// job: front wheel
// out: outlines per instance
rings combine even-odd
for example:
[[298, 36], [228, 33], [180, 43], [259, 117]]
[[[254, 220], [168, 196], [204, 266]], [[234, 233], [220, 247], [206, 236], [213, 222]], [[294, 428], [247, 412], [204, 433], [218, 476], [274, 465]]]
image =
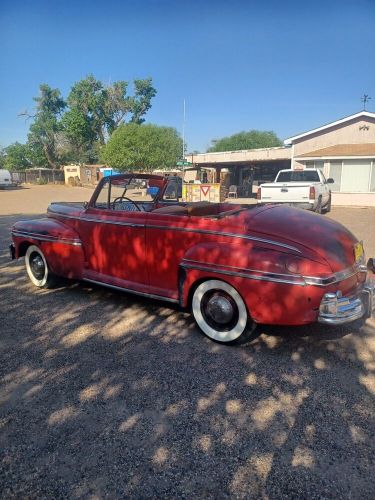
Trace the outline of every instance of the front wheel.
[[225, 282], [218, 280], [207, 280], [199, 285], [194, 292], [192, 300], [192, 311], [194, 318], [202, 332], [211, 339], [222, 344], [244, 343], [252, 338], [256, 325], [249, 317], [245, 304], [241, 296], [232, 286]]
[[40, 288], [49, 288], [53, 287], [56, 283], [56, 277], [51, 271], [48, 265], [45, 257], [41, 249], [35, 245], [30, 245], [27, 250], [25, 257], [25, 261], [27, 273], [32, 283], [36, 286]]

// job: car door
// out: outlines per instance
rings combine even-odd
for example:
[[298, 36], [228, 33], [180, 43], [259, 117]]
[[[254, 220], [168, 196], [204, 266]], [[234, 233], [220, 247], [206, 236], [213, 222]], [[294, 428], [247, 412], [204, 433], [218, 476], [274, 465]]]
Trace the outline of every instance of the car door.
[[147, 213], [137, 209], [137, 205], [125, 200], [121, 205], [113, 202], [121, 196], [121, 186], [111, 185], [111, 179], [107, 178], [103, 183], [95, 199], [80, 217], [80, 228], [79, 232], [83, 243], [85, 255], [85, 265], [84, 278], [95, 281], [108, 283], [125, 288], [138, 288], [138, 286], [146, 285], [148, 277], [145, 262], [145, 221]]

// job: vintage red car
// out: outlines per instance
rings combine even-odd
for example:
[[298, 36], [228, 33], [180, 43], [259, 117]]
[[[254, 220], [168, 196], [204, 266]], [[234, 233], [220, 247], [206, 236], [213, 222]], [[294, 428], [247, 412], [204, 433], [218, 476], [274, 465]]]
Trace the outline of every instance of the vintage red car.
[[256, 324], [301, 325], [318, 322], [335, 325], [374, 315], [374, 284], [369, 278], [362, 244], [343, 226], [326, 217], [290, 207], [266, 205], [245, 206], [223, 203], [179, 203], [177, 180], [152, 175], [128, 174], [102, 178], [89, 203], [51, 203], [46, 218], [16, 222], [12, 229], [11, 253], [13, 258], [25, 257], [27, 273], [37, 287], [49, 287], [57, 276], [85, 281], [153, 298], [177, 303], [184, 308], [190, 308], [199, 327], [209, 338], [222, 343], [234, 343], [248, 339]]

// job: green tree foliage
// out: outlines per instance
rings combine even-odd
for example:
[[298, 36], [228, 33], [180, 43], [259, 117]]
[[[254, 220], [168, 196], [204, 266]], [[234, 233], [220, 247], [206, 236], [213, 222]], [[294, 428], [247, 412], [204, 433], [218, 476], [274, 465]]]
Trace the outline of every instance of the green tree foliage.
[[3, 168], [10, 170], [16, 171], [23, 170], [31, 166], [30, 149], [27, 144], [23, 144], [16, 142], [3, 149]]
[[267, 131], [251, 130], [246, 132], [244, 131], [218, 140], [212, 141], [213, 145], [208, 150], [208, 152], [237, 151], [240, 150], [262, 148], [282, 146], [282, 142], [273, 131]]
[[34, 121], [30, 127], [28, 137], [28, 144], [33, 148], [42, 150], [48, 163], [51, 168], [57, 168], [61, 162], [57, 151], [58, 139], [58, 135], [62, 128], [60, 117], [66, 105], [58, 89], [54, 89], [43, 83], [40, 87], [40, 96], [33, 98], [36, 103], [36, 113], [34, 116]]
[[89, 119], [81, 111], [76, 108], [72, 108], [63, 115], [61, 122], [63, 132], [68, 142], [67, 147], [67, 153], [76, 161], [84, 163], [85, 162], [90, 162], [95, 141], [95, 135]]
[[70, 137], [76, 137], [76, 142], [81, 142], [84, 136], [88, 142], [98, 140], [101, 145], [105, 144], [107, 137], [123, 123], [129, 113], [132, 115], [130, 121], [137, 123], [142, 123], [144, 114], [151, 108], [151, 99], [156, 95], [156, 91], [153, 87], [151, 78], [134, 81], [134, 96], [127, 96], [128, 82], [124, 81], [118, 81], [106, 86], [92, 75], [76, 83], [72, 88], [67, 100], [70, 110], [85, 120], [85, 126], [82, 133], [66, 124]]
[[6, 154], [4, 148], [0, 148], [0, 169], [2, 169], [6, 168], [5, 165]]
[[151, 171], [158, 168], [173, 168], [176, 164], [177, 159], [181, 156], [182, 144], [182, 140], [175, 128], [167, 127], [163, 127], [151, 124], [142, 124], [128, 123], [120, 126], [113, 134], [102, 152], [102, 159], [110, 166], [120, 171], [135, 171], [133, 170]]
[[39, 96], [34, 98], [36, 109], [34, 116], [26, 112], [22, 114], [33, 119], [28, 136], [29, 156], [33, 165], [57, 168], [68, 161], [93, 163], [98, 160], [101, 148], [105, 145], [111, 133], [127, 120], [138, 125], [144, 121], [144, 116], [151, 107], [151, 100], [156, 95], [156, 91], [153, 87], [151, 78], [134, 81], [134, 92], [131, 96], [127, 94], [129, 84], [125, 81], [118, 81], [106, 86], [92, 74], [72, 85], [66, 103], [58, 89], [53, 89], [46, 84], [41, 84]]

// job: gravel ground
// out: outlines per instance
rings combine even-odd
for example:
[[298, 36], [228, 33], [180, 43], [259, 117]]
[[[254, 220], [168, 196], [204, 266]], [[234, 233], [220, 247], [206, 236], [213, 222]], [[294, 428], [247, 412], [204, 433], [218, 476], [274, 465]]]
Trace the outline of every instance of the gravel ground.
[[[52, 290], [36, 290], [26, 278], [22, 262], [9, 262], [7, 257], [8, 229], [15, 220], [43, 213], [50, 200], [87, 200], [91, 193], [88, 189], [43, 186], [0, 193], [0, 380], [0, 498], [7, 498], [176, 498], [374, 498], [375, 454], [374, 398], [375, 394], [375, 321], [336, 329], [319, 326], [300, 328], [260, 328], [260, 336], [251, 344], [236, 348], [218, 346], [201, 336], [188, 314], [160, 303], [83, 284], [71, 284]], [[330, 216], [344, 223], [365, 242], [368, 255], [375, 255], [374, 210], [336, 208]]]

